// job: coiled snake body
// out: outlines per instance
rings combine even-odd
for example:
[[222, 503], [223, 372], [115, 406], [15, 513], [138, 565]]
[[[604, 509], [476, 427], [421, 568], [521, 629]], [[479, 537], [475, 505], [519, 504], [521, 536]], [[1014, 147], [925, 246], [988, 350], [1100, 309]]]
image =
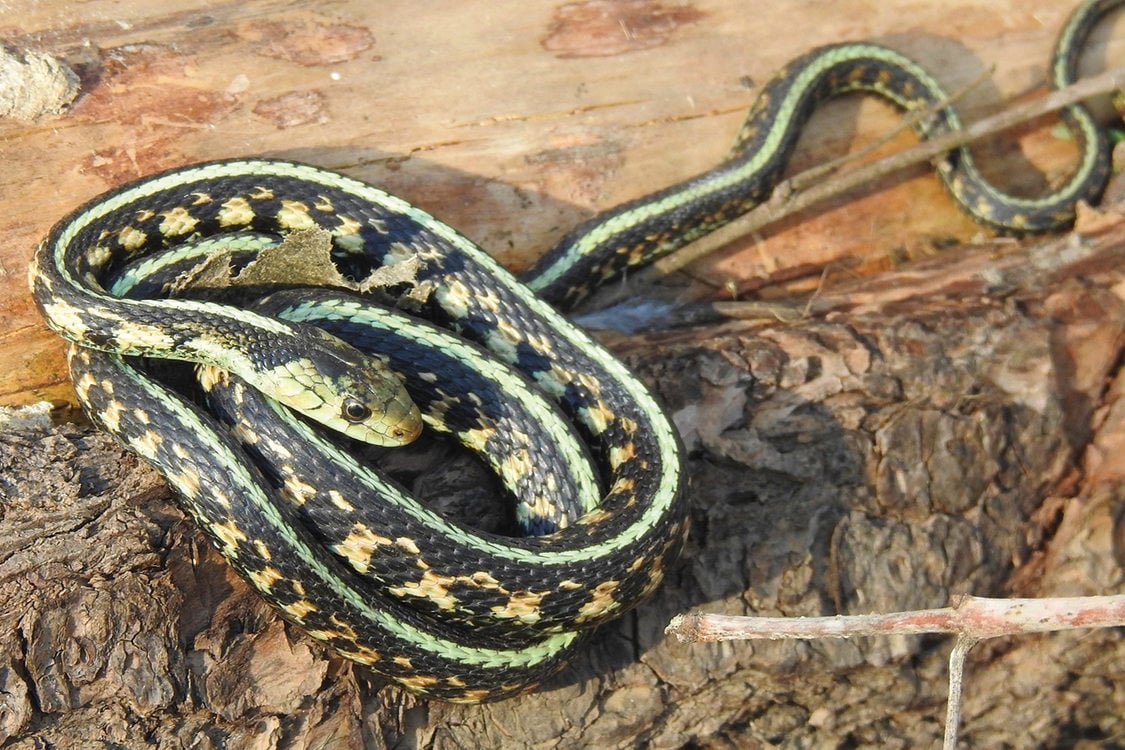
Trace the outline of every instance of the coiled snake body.
[[[556, 310], [571, 306], [598, 284], [715, 229], [767, 197], [815, 103], [844, 91], [871, 90], [906, 110], [930, 106], [946, 96], [925, 71], [898, 53], [867, 43], [820, 48], [794, 61], [764, 88], [726, 161], [711, 171], [600, 215], [573, 231], [520, 282], [457, 232], [404, 201], [358, 181], [315, 167], [274, 160], [230, 160], [185, 167], [131, 183], [85, 205], [56, 225], [39, 249], [29, 271], [34, 295], [51, 327], [73, 343], [69, 362], [78, 397], [93, 419], [161, 471], [217, 548], [258, 592], [314, 637], [413, 691], [456, 702], [492, 700], [530, 690], [560, 666], [589, 630], [633, 607], [659, 586], [688, 532], [683, 460], [674, 428], [652, 395], [614, 356]], [[345, 292], [284, 289], [246, 308], [206, 299], [143, 298], [146, 280], [226, 245], [238, 256], [253, 256], [291, 232], [318, 227], [331, 235], [334, 262], [356, 278], [378, 268], [410, 263], [412, 282], [426, 293], [397, 312]], [[517, 502], [516, 518], [529, 537], [506, 537], [476, 532], [432, 512], [356, 457], [349, 440], [390, 446], [415, 439], [426, 423], [484, 456]], [[1064, 112], [1084, 154], [1072, 179], [1046, 198], [1020, 199], [1000, 193], [980, 177], [967, 150], [949, 154], [937, 168], [953, 199], [986, 224], [1015, 231], [1041, 231], [1067, 225], [1077, 201], [1097, 198], [1108, 175], [1106, 138], [1083, 106]], [[1073, 81], [1077, 51], [1098, 18], [1122, 0], [1083, 3], [1061, 33], [1050, 75], [1055, 86]], [[198, 362], [208, 407], [153, 375], [137, 358]], [[960, 127], [953, 111], [945, 107], [918, 127], [923, 137]]]

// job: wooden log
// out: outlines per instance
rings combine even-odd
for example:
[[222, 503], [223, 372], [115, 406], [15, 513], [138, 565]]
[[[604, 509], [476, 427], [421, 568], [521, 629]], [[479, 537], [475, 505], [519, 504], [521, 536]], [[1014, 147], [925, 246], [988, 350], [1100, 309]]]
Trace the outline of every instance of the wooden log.
[[[158, 478], [102, 436], [72, 427], [0, 434], [0, 741], [17, 748], [41, 746], [388, 747], [410, 742], [431, 747], [933, 745], [940, 732], [948, 640], [932, 638], [688, 647], [663, 639], [669, 617], [693, 607], [720, 612], [801, 615], [939, 606], [958, 593], [1031, 596], [1090, 594], [1121, 590], [1121, 379], [1125, 230], [1114, 216], [1046, 244], [997, 241], [925, 256], [979, 232], [949, 207], [932, 177], [921, 172], [775, 229], [694, 271], [711, 282], [755, 279], [775, 300], [791, 291], [770, 286], [801, 268], [810, 280], [843, 258], [859, 261], [774, 317], [607, 340], [664, 397], [690, 450], [694, 531], [686, 558], [654, 600], [599, 635], [586, 652], [544, 692], [489, 707], [456, 707], [416, 700], [333, 655], [282, 622], [238, 580], [175, 506]], [[62, 53], [79, 70], [83, 91], [68, 114], [31, 124], [0, 123], [5, 170], [0, 262], [6, 271], [3, 403], [70, 399], [57, 342], [35, 315], [22, 280], [31, 248], [67, 210], [121, 181], [194, 160], [252, 154], [302, 159], [381, 184], [441, 216], [516, 268], [524, 268], [570, 227], [591, 213], [704, 169], [721, 157], [751, 97], [740, 79], [762, 82], [787, 59], [820, 42], [871, 37], [912, 53], [955, 90], [995, 61], [997, 74], [961, 106], [970, 116], [1039, 89], [1045, 53], [1068, 8], [1057, 3], [939, 5], [793, 2], [665, 4], [646, 2], [447, 4], [423, 11], [414, 3], [344, 1], [316, 10], [291, 2], [217, 5], [188, 1], [175, 7], [17, 2], [0, 11], [0, 37], [10, 44]], [[1113, 684], [1125, 654], [1117, 633], [1107, 631], [1014, 639], [974, 652], [963, 734], [972, 746], [1070, 744], [1121, 736], [1124, 711]], [[894, 120], [879, 107], [841, 101], [814, 119], [799, 162], [806, 165], [875, 137]], [[1050, 174], [1065, 171], [1070, 151], [1043, 126], [1020, 132], [1020, 143]], [[1004, 142], [983, 149], [1003, 170], [1023, 160]], [[1100, 32], [1092, 55], [1112, 57]]]

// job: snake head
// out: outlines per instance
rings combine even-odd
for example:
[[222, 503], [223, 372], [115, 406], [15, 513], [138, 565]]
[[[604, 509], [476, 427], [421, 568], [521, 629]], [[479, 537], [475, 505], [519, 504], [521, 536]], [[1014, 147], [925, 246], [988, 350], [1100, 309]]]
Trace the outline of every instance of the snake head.
[[254, 385], [267, 395], [313, 420], [357, 440], [379, 446], [398, 446], [410, 443], [420, 435], [423, 425], [421, 415], [398, 375], [379, 359], [367, 355], [341, 340], [312, 325], [292, 323], [301, 333], [302, 342], [299, 352], [282, 345], [268, 355], [273, 366], [262, 370]]

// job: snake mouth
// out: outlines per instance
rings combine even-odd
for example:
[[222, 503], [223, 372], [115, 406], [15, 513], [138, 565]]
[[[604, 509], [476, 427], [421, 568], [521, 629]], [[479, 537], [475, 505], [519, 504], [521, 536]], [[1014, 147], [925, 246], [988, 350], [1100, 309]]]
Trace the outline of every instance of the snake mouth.
[[415, 410], [413, 418], [407, 417], [402, 420], [394, 427], [389, 432], [390, 436], [405, 445], [415, 441], [421, 434], [424, 428], [424, 424], [419, 413]]

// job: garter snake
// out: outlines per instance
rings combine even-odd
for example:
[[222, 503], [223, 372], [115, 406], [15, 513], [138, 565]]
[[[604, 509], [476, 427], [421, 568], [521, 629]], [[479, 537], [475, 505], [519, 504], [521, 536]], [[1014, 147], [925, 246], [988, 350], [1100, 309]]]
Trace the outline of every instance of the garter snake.
[[[908, 58], [878, 45], [851, 43], [822, 47], [793, 61], [763, 88], [724, 163], [694, 178], [605, 212], [572, 231], [521, 282], [451, 228], [397, 197], [328, 170], [277, 160], [229, 160], [180, 168], [125, 185], [77, 209], [53, 228], [29, 266], [32, 291], [50, 326], [71, 341], [70, 364], [78, 398], [94, 420], [163, 473], [218, 550], [257, 591], [315, 638], [413, 691], [454, 702], [491, 700], [530, 690], [556, 670], [589, 630], [636, 605], [658, 586], [688, 531], [682, 458], [676, 433], [654, 397], [619, 361], [561, 314], [601, 282], [710, 232], [764, 199], [778, 178], [813, 107], [829, 95], [869, 90], [908, 111], [946, 101], [939, 84]], [[403, 314], [340, 292], [284, 289], [246, 308], [204, 299], [136, 298], [144, 276], [180, 245], [203, 254], [211, 241], [238, 244], [243, 236], [272, 238], [316, 226], [331, 234], [335, 262], [353, 276], [409, 261], [426, 295]], [[525, 527], [539, 536], [505, 537], [476, 532], [428, 510], [354, 456], [348, 439], [386, 445], [410, 442], [424, 422], [487, 456], [513, 495], [536, 495], [524, 504]], [[1067, 225], [1077, 201], [1097, 199], [1108, 177], [1107, 139], [1083, 105], [1063, 111], [1083, 155], [1071, 179], [1048, 196], [1032, 199], [1004, 195], [983, 179], [966, 149], [947, 154], [936, 170], [952, 197], [978, 220], [1005, 231], [1044, 231]], [[1053, 87], [1074, 80], [1077, 54], [1097, 19], [1125, 0], [1102, 0], [1081, 5], [1060, 33], [1050, 72]], [[199, 363], [207, 409], [148, 371], [152, 358]], [[953, 110], [945, 106], [916, 127], [923, 138], [961, 127]], [[563, 447], [538, 454], [540, 425], [553, 426]], [[595, 468], [540, 474], [538, 468], [585, 462]]]

